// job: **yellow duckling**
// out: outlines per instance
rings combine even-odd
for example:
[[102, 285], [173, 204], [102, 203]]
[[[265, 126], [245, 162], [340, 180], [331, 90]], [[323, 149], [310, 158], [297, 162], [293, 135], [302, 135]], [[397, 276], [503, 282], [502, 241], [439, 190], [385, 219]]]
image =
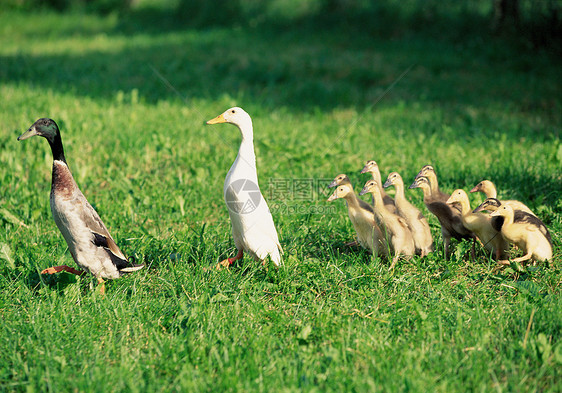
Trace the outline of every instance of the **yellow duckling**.
[[397, 212], [394, 199], [388, 195], [385, 191], [382, 186], [382, 180], [379, 168], [377, 163], [373, 160], [366, 161], [365, 167], [361, 170], [361, 174], [370, 173], [373, 179], [377, 184], [382, 197], [384, 203], [384, 207], [392, 213], [396, 214]]
[[460, 205], [461, 213], [461, 218], [464, 226], [476, 234], [482, 243], [485, 249], [492, 253], [495, 258], [499, 260], [500, 258], [504, 257], [508, 249], [508, 245], [499, 232], [492, 227], [491, 220], [488, 215], [481, 213], [473, 213], [470, 204], [468, 196], [465, 191], [461, 189], [456, 189], [446, 203], [449, 204], [457, 203]]
[[[487, 180], [483, 180], [470, 190], [471, 193], [477, 192], [481, 192], [485, 194], [487, 198], [497, 198], [497, 191], [495, 185], [491, 181]], [[501, 203], [507, 205], [511, 206], [514, 211], [520, 210], [536, 216], [525, 204], [519, 201], [515, 200], [501, 200]]]
[[387, 249], [384, 244], [384, 238], [382, 233], [375, 221], [373, 210], [369, 204], [358, 198], [352, 188], [351, 184], [340, 184], [334, 191], [332, 195], [328, 198], [328, 202], [341, 198], [345, 199], [348, 210], [348, 215], [356, 232], [359, 243], [361, 246], [376, 255], [387, 255]]
[[411, 256], [415, 254], [415, 247], [412, 235], [405, 220], [397, 215], [388, 211], [385, 206], [382, 197], [379, 186], [375, 180], [369, 180], [365, 185], [359, 195], [363, 195], [368, 192], [372, 194], [374, 199], [374, 211], [377, 222], [383, 228], [389, 239], [388, 243], [394, 253], [394, 257], [389, 270], [393, 269], [400, 255]]
[[[490, 214], [492, 217], [501, 216], [504, 220], [501, 230], [502, 237], [514, 244], [526, 254], [524, 256], [513, 259], [512, 262], [523, 262], [529, 260], [542, 262], [543, 261], [552, 260], [552, 240], [548, 230], [541, 220], [534, 216], [528, 215], [526, 221], [514, 222], [514, 212], [512, 207], [508, 205], [503, 205], [498, 209]], [[499, 264], [509, 264], [510, 260], [500, 260]]]
[[390, 186], [394, 186], [396, 191], [395, 196], [395, 204], [397, 209], [398, 215], [402, 217], [407, 223], [412, 235], [417, 253], [423, 257], [433, 251], [433, 240], [428, 222], [420, 211], [406, 199], [404, 192], [404, 185], [402, 177], [396, 171], [389, 174], [387, 179], [383, 186], [385, 188]]

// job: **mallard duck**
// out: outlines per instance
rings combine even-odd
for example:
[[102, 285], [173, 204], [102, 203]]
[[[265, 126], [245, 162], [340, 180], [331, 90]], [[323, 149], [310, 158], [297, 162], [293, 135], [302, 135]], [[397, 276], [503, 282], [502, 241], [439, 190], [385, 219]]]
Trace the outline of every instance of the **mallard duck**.
[[442, 193], [435, 196], [432, 191], [430, 181], [425, 177], [418, 175], [413, 183], [409, 187], [410, 189], [417, 188], [421, 188], [423, 192], [423, 201], [429, 211], [436, 216], [440, 223], [445, 250], [445, 258], [449, 259], [449, 252], [451, 237], [458, 240], [469, 239], [473, 239], [472, 254], [474, 254], [474, 247], [475, 235], [463, 225], [460, 210], [453, 208], [442, 199]]
[[388, 237], [388, 243], [391, 247], [394, 254], [390, 269], [393, 269], [397, 261], [401, 255], [408, 257], [415, 254], [415, 247], [412, 235], [405, 220], [397, 215], [388, 211], [385, 206], [380, 192], [380, 188], [375, 180], [369, 180], [365, 185], [359, 195], [363, 195], [369, 192], [373, 194], [374, 200], [373, 208], [377, 222], [386, 233]]
[[416, 253], [423, 257], [433, 251], [433, 240], [428, 222], [421, 212], [405, 198], [403, 179], [398, 172], [393, 172], [389, 174], [387, 179], [383, 186], [385, 188], [391, 186], [395, 186], [395, 203], [398, 215], [402, 217], [407, 223], [412, 235], [416, 249]]
[[361, 174], [367, 173], [371, 173], [372, 179], [376, 182], [379, 187], [380, 192], [384, 203], [384, 207], [392, 213], [396, 214], [397, 212], [394, 199], [386, 193], [382, 186], [382, 181], [380, 171], [377, 163], [373, 160], [368, 160], [365, 165], [361, 171]]
[[467, 193], [461, 189], [456, 189], [446, 203], [449, 204], [458, 203], [461, 210], [461, 218], [464, 226], [473, 232], [481, 241], [485, 249], [492, 253], [495, 259], [500, 260], [508, 250], [508, 245], [500, 234], [493, 228], [490, 217], [488, 215], [481, 213], [474, 213], [470, 207], [470, 203]]
[[346, 202], [349, 218], [352, 223], [357, 235], [358, 240], [360, 245], [375, 255], [387, 255], [387, 248], [385, 247], [383, 235], [379, 227], [376, 223], [372, 207], [369, 204], [357, 197], [351, 184], [340, 184], [328, 199], [328, 203], [338, 199], [343, 198]]
[[63, 271], [80, 275], [85, 271], [95, 276], [101, 285], [101, 293], [105, 291], [103, 279], [115, 279], [124, 274], [141, 269], [144, 265], [131, 264], [118, 247], [98, 214], [88, 202], [78, 187], [69, 169], [64, 154], [62, 141], [59, 128], [54, 120], [46, 118], [40, 118], [26, 132], [17, 138], [21, 141], [37, 135], [46, 138], [51, 148], [53, 157], [52, 178], [52, 186], [50, 196], [50, 206], [55, 223], [65, 239], [72, 257], [82, 271], [65, 265], [52, 267], [44, 270], [40, 274], [52, 274]]
[[[483, 180], [470, 190], [471, 193], [477, 192], [481, 192], [485, 194], [487, 198], [497, 198], [497, 191], [495, 185], [491, 181], [487, 180]], [[515, 200], [501, 200], [501, 203], [507, 205], [511, 206], [514, 211], [523, 211], [536, 216], [525, 204], [519, 201]]]
[[[526, 253], [525, 255], [511, 260], [513, 262], [523, 262], [529, 260], [542, 262], [543, 261], [552, 260], [552, 241], [550, 233], [540, 219], [534, 216], [529, 214], [526, 220], [519, 222], [514, 222], [514, 212], [512, 207], [508, 205], [503, 205], [491, 213], [491, 217], [502, 216], [504, 220], [501, 230], [501, 235], [508, 241], [515, 244], [519, 249]], [[510, 260], [500, 260], [499, 264], [510, 264]]]
[[256, 259], [264, 263], [268, 256], [277, 267], [281, 264], [281, 256], [283, 252], [271, 213], [259, 187], [253, 141], [253, 127], [251, 117], [242, 108], [233, 107], [213, 119], [209, 120], [207, 124], [229, 123], [235, 125], [240, 131], [242, 139], [237, 156], [225, 178], [223, 194], [227, 205], [232, 227], [233, 238], [238, 252], [235, 257], [225, 259], [218, 264], [217, 268], [230, 266], [234, 262], [243, 258], [244, 251]]

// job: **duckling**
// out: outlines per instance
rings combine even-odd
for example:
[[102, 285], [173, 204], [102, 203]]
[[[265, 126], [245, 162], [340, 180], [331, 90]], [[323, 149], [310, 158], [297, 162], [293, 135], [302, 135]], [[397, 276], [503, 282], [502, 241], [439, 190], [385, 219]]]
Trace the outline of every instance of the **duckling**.
[[337, 176], [334, 179], [328, 186], [330, 188], [336, 187], [336, 186], [344, 184], [350, 185], [351, 183], [347, 175], [345, 174], [341, 174]]
[[417, 175], [416, 174], [415, 180], [421, 177], [424, 177], [428, 179], [431, 189], [432, 195], [434, 199], [444, 203], [449, 199], [450, 195], [440, 190], [436, 173], [434, 168], [430, 165], [424, 165], [421, 169]]
[[[503, 202], [495, 198], [487, 198], [483, 203], [473, 210], [474, 213], [479, 212], [486, 210], [492, 212], [498, 210], [502, 206]], [[532, 214], [521, 210], [514, 210], [514, 222], [518, 223], [517, 222], [530, 220], [529, 216], [537, 217]], [[492, 216], [491, 221], [492, 226], [496, 231], [500, 232], [503, 225], [504, 221], [504, 216]]]
[[345, 199], [347, 205], [349, 218], [353, 225], [357, 235], [359, 243], [362, 247], [368, 250], [375, 255], [387, 255], [387, 248], [384, 243], [384, 237], [379, 227], [376, 223], [372, 207], [369, 204], [357, 197], [351, 184], [340, 184], [334, 191], [332, 195], [328, 198], [328, 202], [341, 198]]
[[113, 279], [140, 269], [145, 265], [131, 264], [118, 247], [96, 211], [92, 207], [79, 189], [70, 171], [64, 154], [62, 141], [59, 128], [54, 120], [46, 118], [40, 118], [27, 131], [18, 137], [19, 141], [35, 136], [45, 137], [51, 148], [53, 157], [52, 176], [52, 184], [50, 196], [50, 206], [55, 223], [65, 239], [72, 257], [81, 271], [65, 265], [52, 267], [42, 270], [41, 274], [52, 274], [64, 271], [79, 275], [88, 272], [95, 276], [100, 286], [100, 292], [105, 293], [104, 279]]
[[[487, 198], [497, 198], [497, 191], [495, 185], [491, 181], [487, 180], [483, 180], [470, 190], [471, 193], [477, 192], [481, 192], [485, 194]], [[512, 207], [514, 211], [523, 211], [536, 216], [525, 204], [519, 201], [515, 200], [501, 200], [501, 203], [508, 205]]]
[[[515, 244], [521, 250], [526, 253], [524, 256], [513, 259], [512, 262], [523, 262], [529, 260], [542, 262], [543, 261], [552, 260], [552, 241], [550, 233], [540, 219], [532, 215], [527, 215], [527, 220], [520, 222], [514, 222], [514, 211], [511, 205], [503, 205], [491, 213], [492, 217], [500, 216], [504, 218], [504, 222], [501, 229], [501, 234], [503, 238], [510, 242]], [[499, 264], [510, 264], [510, 260], [500, 260]]]
[[[341, 174], [337, 176], [334, 179], [328, 186], [330, 188], [336, 187], [336, 186], [345, 184], [346, 185], [351, 185], [351, 183], [347, 175], [345, 174]], [[359, 245], [359, 243], [357, 240], [353, 240], [355, 241], [347, 242], [345, 245], [349, 247], [355, 247]]]
[[380, 190], [379, 186], [375, 180], [369, 180], [365, 185], [359, 195], [363, 195], [368, 192], [372, 193], [374, 200], [374, 209], [375, 217], [390, 239], [389, 244], [395, 254], [389, 269], [393, 269], [400, 255], [411, 256], [415, 254], [415, 247], [412, 235], [405, 220], [397, 215], [388, 211], [385, 207]]
[[443, 193], [435, 195], [433, 193], [430, 181], [425, 177], [417, 175], [413, 184], [409, 186], [410, 189], [417, 188], [421, 188], [423, 192], [424, 203], [429, 211], [436, 216], [440, 223], [442, 235], [444, 243], [445, 258], [449, 259], [449, 252], [451, 237], [458, 240], [467, 239], [472, 239], [473, 243], [471, 252], [474, 256], [474, 247], [475, 235], [463, 225], [460, 210], [452, 208], [442, 198]]
[[[365, 167], [361, 170], [361, 174], [370, 173], [375, 181], [379, 187], [380, 192], [384, 203], [384, 207], [392, 213], [396, 214], [397, 212], [394, 199], [386, 193], [382, 186], [382, 181], [380, 171], [377, 163], [373, 159], [366, 162]], [[374, 204], [374, 198], [373, 201]]]
[[394, 185], [396, 190], [395, 197], [395, 202], [398, 214], [400, 216], [406, 221], [412, 235], [417, 253], [423, 257], [433, 251], [433, 240], [428, 222], [421, 212], [407, 200], [404, 194], [404, 185], [402, 177], [396, 171], [389, 174], [387, 179], [383, 186], [385, 188]]
[[482, 213], [472, 213], [468, 196], [465, 191], [461, 189], [456, 189], [446, 203], [448, 204], [459, 203], [461, 210], [461, 218], [464, 226], [476, 234], [482, 243], [485, 249], [493, 253], [494, 257], [498, 260], [504, 256], [508, 249], [508, 245], [501, 235], [492, 226], [491, 221], [489, 216]]
[[232, 227], [232, 232], [237, 252], [235, 257], [225, 259], [218, 264], [216, 268], [227, 267], [236, 261], [242, 259], [245, 252], [265, 264], [268, 255], [276, 266], [281, 265], [281, 256], [283, 252], [271, 213], [258, 185], [258, 181], [253, 141], [253, 128], [251, 116], [242, 109], [234, 106], [212, 120], [208, 120], [207, 124], [229, 123], [235, 125], [241, 133], [242, 139], [237, 156], [225, 178], [223, 193], [228, 209]]

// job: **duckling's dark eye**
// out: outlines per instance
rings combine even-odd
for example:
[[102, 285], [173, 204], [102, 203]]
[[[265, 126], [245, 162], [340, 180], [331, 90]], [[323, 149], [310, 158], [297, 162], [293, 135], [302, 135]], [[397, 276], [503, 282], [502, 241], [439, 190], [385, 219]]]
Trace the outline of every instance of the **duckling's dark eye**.
[[231, 110], [231, 114], [232, 112], [234, 115], [235, 111], [236, 110]]

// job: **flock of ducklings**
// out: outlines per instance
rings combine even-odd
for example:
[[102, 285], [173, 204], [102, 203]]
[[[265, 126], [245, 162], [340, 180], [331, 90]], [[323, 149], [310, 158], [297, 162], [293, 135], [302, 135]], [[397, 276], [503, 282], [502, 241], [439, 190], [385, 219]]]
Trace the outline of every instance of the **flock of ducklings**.
[[[513, 262], [539, 262], [552, 260], [552, 241], [549, 231], [540, 219], [522, 202], [514, 200], [498, 200], [495, 185], [489, 180], [480, 181], [470, 192], [483, 192], [488, 198], [475, 209], [471, 209], [467, 193], [461, 189], [457, 189], [450, 195], [439, 190], [436, 172], [432, 166], [426, 165], [419, 172], [409, 188], [421, 188], [423, 192], [423, 200], [426, 207], [440, 222], [446, 259], [449, 255], [451, 237], [459, 240], [472, 238], [472, 256], [474, 257], [475, 243], [479, 243], [500, 265], [507, 265]], [[380, 171], [376, 162], [371, 160], [367, 162], [361, 173], [371, 173], [372, 179], [366, 182], [360, 194], [372, 193], [372, 205], [358, 198], [347, 175], [339, 174], [328, 187], [337, 187], [327, 201], [344, 198], [347, 204], [349, 218], [356, 232], [359, 244], [373, 254], [392, 257], [391, 270], [400, 257], [409, 258], [415, 255], [425, 256], [434, 250], [432, 235], [427, 221], [423, 214], [405, 198], [403, 178], [396, 172], [390, 173], [386, 181], [382, 183]], [[526, 255], [509, 260], [510, 245], [514, 245]], [[395, 199], [388, 195], [384, 190], [391, 186], [395, 186]], [[482, 213], [489, 210], [490, 214]]]
[[[424, 166], [410, 188], [422, 188], [424, 195], [424, 202], [428, 209], [440, 221], [447, 258], [451, 238], [479, 241], [502, 264], [508, 264], [507, 255], [509, 243], [515, 244], [525, 255], [512, 261], [543, 261], [552, 259], [552, 245], [550, 235], [543, 223], [522, 202], [497, 200], [494, 185], [488, 181], [481, 182], [472, 191], [482, 191], [489, 198], [472, 213], [467, 195], [463, 190], [455, 190], [451, 196], [439, 190], [435, 172], [431, 166]], [[22, 140], [35, 136], [44, 137], [49, 143], [53, 156], [50, 204], [55, 223], [64, 237], [70, 252], [79, 269], [63, 265], [44, 269], [41, 274], [52, 274], [64, 271], [80, 275], [87, 272], [96, 277], [101, 286], [100, 292], [105, 292], [104, 279], [112, 279], [142, 269], [144, 265], [131, 263], [121, 251], [97, 213], [79, 190], [66, 161], [59, 127], [53, 119], [41, 118], [17, 139]], [[405, 197], [403, 179], [393, 171], [383, 185], [376, 161], [368, 161], [361, 173], [370, 173], [373, 178], [366, 183], [360, 194], [372, 193], [372, 206], [356, 196], [348, 177], [344, 175], [337, 176], [330, 186], [336, 188], [329, 201], [339, 198], [346, 199], [349, 214], [361, 246], [376, 254], [392, 257], [391, 269], [400, 257], [409, 257], [416, 254], [424, 256], [433, 251], [433, 241], [427, 220]], [[253, 127], [251, 118], [242, 108], [233, 107], [206, 123], [211, 124], [227, 123], [235, 125], [239, 130], [242, 138], [238, 154], [225, 179], [223, 194], [229, 213], [237, 255], [218, 263], [217, 268], [227, 267], [247, 254], [264, 263], [268, 258], [277, 266], [281, 265], [283, 252], [271, 213], [259, 189], [253, 141]], [[253, 209], [243, 209], [248, 200], [240, 191], [241, 185], [253, 185]], [[383, 189], [392, 185], [396, 188], [395, 199], [391, 198]], [[482, 210], [493, 211], [488, 216]]]

